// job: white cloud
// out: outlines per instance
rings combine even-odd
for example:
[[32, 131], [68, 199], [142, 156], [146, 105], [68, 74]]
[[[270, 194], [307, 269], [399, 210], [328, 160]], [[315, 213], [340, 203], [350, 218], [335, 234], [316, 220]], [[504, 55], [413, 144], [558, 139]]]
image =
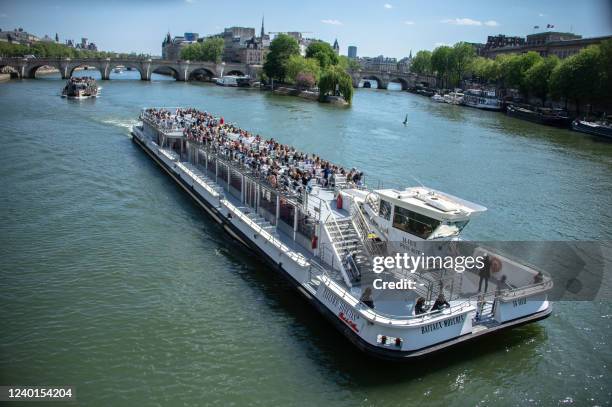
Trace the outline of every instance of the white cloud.
[[195, 0], [185, 0], [185, 2], [190, 4], [195, 3]]
[[485, 22], [484, 21], [484, 25], [491, 27], [495, 27], [500, 25], [497, 21], [493, 20], [489, 20]]
[[391, 4], [387, 3], [385, 5], [384, 3], [384, 8], [387, 9], [392, 9], [393, 7]]
[[7, 14], [3, 13], [1, 13], [0, 16], [0, 18], [6, 18], [7, 16]]
[[342, 25], [344, 24], [340, 21], [336, 19], [325, 19], [320, 21], [325, 24], [336, 25]]
[[441, 42], [437, 42], [433, 45], [435, 45], [435, 47], [444, 46], [450, 46], [450, 44], [449, 43]]
[[477, 20], [475, 20], [468, 18], [457, 18], [453, 19], [449, 19], [441, 20], [442, 23], [454, 24], [455, 25], [478, 26], [482, 26], [482, 22]]
[[415, 22], [411, 20], [408, 20], [403, 23], [406, 25], [414, 25], [415, 23]]
[[539, 13], [538, 16], [541, 17], [545, 17], [546, 15], [542, 13]]

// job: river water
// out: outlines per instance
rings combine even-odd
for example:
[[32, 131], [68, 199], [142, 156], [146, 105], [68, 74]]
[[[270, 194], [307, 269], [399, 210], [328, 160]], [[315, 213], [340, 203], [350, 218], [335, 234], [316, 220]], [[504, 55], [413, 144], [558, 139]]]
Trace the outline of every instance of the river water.
[[157, 75], [152, 82], [140, 82], [131, 71], [102, 82], [102, 96], [96, 100], [74, 101], [59, 98], [63, 82], [51, 76], [44, 79], [13, 81], [0, 85], [0, 184], [0, 385], [74, 385], [82, 405], [364, 405], [610, 405], [612, 398], [612, 307], [609, 302], [559, 302], [550, 318], [420, 362], [400, 365], [373, 361], [360, 353], [281, 279], [231, 240], [129, 139], [129, 129], [143, 106], [193, 106], [223, 115], [227, 120], [347, 166], [356, 166], [386, 186], [424, 184], [488, 206], [489, 210], [464, 231], [468, 238], [486, 240], [612, 240], [612, 144], [571, 132], [527, 123], [498, 114], [431, 102], [428, 98], [401, 92], [359, 89], [351, 108], [345, 109], [255, 91], [216, 87], [209, 84], [179, 83]]

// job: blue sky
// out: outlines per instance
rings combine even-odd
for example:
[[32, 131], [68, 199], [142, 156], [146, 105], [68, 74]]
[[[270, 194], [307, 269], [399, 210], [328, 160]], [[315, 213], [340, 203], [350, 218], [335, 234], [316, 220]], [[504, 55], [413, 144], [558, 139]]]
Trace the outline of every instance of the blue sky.
[[304, 31], [309, 36], [331, 41], [338, 37], [342, 53], [346, 54], [348, 45], [357, 45], [359, 56], [375, 56], [381, 54], [396, 57], [407, 56], [410, 50], [431, 49], [441, 44], [452, 44], [458, 41], [485, 42], [487, 35], [502, 33], [509, 35], [524, 35], [543, 30], [533, 30], [535, 25], [555, 24], [555, 30], [572, 31], [586, 37], [612, 34], [612, 8], [610, 0], [516, 0], [512, 1], [394, 0], [307, 0], [302, 2], [261, 0], [257, 1], [161, 0], [140, 1], [122, 0], [73, 1], [63, 0], [32, 1], [27, 0], [0, 0], [0, 27], [4, 30], [20, 27], [39, 35], [59, 33], [60, 39], [87, 37], [102, 49], [123, 52], [143, 52], [159, 55], [164, 34], [169, 30], [173, 36], [186, 32], [197, 32], [203, 35], [219, 32], [225, 27], [234, 25], [260, 28], [262, 13], [265, 17], [266, 31]]

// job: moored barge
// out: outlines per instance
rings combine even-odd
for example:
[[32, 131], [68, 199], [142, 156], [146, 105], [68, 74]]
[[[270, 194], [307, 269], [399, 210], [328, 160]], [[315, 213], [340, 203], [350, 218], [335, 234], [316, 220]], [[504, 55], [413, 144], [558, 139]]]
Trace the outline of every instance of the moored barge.
[[424, 356], [485, 335], [547, 317], [553, 308], [547, 298], [553, 282], [548, 275], [507, 255], [475, 245], [471, 254], [485, 254], [494, 268], [483, 293], [478, 286], [479, 275], [473, 272], [455, 273], [441, 267], [423, 267], [408, 274], [414, 283], [410, 289], [378, 290], [375, 277], [384, 276], [386, 284], [400, 285], [407, 275], [398, 267], [391, 267], [381, 274], [372, 273], [377, 258], [394, 256], [407, 252], [421, 254], [433, 243], [437, 247], [446, 244], [452, 248], [465, 226], [487, 208], [421, 185], [404, 189], [369, 189], [362, 173], [354, 169], [347, 171], [316, 156], [301, 153], [272, 139], [265, 140], [209, 114], [192, 109], [153, 108], [143, 110], [140, 123], [132, 128], [133, 140], [232, 237], [257, 254], [292, 283], [303, 296], [361, 350], [384, 359], [403, 360]]

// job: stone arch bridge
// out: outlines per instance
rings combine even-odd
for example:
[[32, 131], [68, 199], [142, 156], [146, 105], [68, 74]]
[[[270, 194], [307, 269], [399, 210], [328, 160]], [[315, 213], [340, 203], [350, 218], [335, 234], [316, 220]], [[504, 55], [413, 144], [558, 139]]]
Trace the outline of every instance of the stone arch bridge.
[[236, 63], [215, 63], [211, 62], [132, 58], [6, 58], [0, 58], [0, 69], [10, 67], [19, 78], [35, 78], [36, 71], [43, 66], [48, 66], [58, 69], [63, 79], [71, 77], [75, 69], [81, 67], [93, 67], [99, 71], [103, 80], [110, 79], [111, 72], [118, 66], [123, 66], [131, 68], [139, 72], [141, 80], [150, 80], [152, 73], [159, 72], [168, 73], [172, 72], [177, 81], [187, 81], [199, 76], [211, 78], [230, 74], [247, 75], [256, 78], [262, 66], [251, 65]]
[[430, 87], [436, 87], [436, 78], [432, 76], [425, 76], [412, 73], [396, 72], [389, 72], [377, 70], [362, 70], [349, 71], [353, 82], [353, 87], [358, 87], [361, 80], [376, 80], [379, 89], [387, 89], [389, 82], [396, 82], [401, 84], [402, 90], [406, 90], [419, 84], [420, 84]]

